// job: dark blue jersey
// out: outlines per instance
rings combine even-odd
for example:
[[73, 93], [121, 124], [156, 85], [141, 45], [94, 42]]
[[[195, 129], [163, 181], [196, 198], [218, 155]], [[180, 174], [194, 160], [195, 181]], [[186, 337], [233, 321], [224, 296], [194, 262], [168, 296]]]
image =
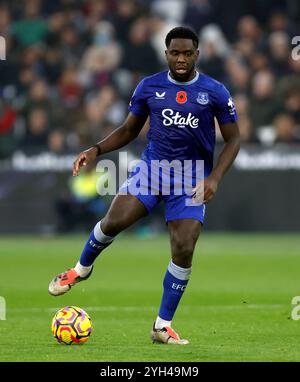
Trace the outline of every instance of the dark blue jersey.
[[204, 160], [205, 173], [206, 177], [213, 169], [213, 158], [215, 143], [215, 117], [220, 125], [237, 121], [237, 114], [230, 94], [223, 84], [202, 73], [198, 73], [193, 80], [184, 83], [178, 82], [171, 78], [167, 70], [145, 78], [137, 86], [130, 102], [129, 111], [136, 115], [150, 115], [150, 127], [147, 137], [149, 142], [142, 156], [146, 159], [171, 160]]

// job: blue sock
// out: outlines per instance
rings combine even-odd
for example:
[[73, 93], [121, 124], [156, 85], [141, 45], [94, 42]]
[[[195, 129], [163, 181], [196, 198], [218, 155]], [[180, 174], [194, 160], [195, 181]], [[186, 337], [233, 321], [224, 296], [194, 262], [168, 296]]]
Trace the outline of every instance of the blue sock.
[[172, 321], [174, 315], [181, 298], [189, 280], [189, 277], [191, 273], [191, 268], [184, 268], [180, 267], [175, 264], [171, 260], [165, 275], [163, 283], [164, 290], [162, 299], [159, 311], [159, 317], [164, 320], [168, 321]]
[[104, 234], [101, 229], [101, 221], [96, 224], [96, 225], [91, 233], [85, 246], [82, 253], [79, 261], [81, 265], [86, 266], [91, 266], [102, 251], [111, 244], [115, 237], [111, 237]]

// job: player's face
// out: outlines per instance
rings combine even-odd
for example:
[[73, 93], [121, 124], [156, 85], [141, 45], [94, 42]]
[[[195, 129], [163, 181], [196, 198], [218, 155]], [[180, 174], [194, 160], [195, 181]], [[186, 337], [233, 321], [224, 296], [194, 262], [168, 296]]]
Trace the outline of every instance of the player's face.
[[168, 48], [165, 52], [167, 60], [171, 75], [174, 79], [178, 81], [185, 82], [191, 80], [194, 76], [196, 62], [199, 54], [199, 50], [195, 48], [192, 39], [187, 39], [179, 38], [177, 39], [172, 39]]

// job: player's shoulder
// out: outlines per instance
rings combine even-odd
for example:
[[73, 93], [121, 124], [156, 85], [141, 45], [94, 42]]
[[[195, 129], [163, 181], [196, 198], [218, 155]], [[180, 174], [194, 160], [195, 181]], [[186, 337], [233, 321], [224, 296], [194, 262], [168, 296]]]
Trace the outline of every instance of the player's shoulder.
[[144, 77], [145, 78], [141, 81], [145, 86], [150, 85], [158, 85], [166, 83], [167, 79], [167, 75], [168, 71], [167, 70], [163, 70], [165, 71], [158, 72], [154, 74]]
[[226, 88], [224, 84], [217, 80], [202, 72], [201, 71], [199, 78], [199, 84], [200, 82], [201, 86], [204, 86], [209, 90], [213, 92], [221, 92], [225, 90], [226, 90]]

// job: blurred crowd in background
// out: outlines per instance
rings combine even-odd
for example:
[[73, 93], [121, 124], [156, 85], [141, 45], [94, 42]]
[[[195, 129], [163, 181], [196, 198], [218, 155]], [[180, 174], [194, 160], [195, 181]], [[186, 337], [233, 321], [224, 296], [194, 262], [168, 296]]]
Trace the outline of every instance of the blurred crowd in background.
[[[298, 0], [186, 0], [25, 0], [0, 1], [0, 35], [6, 39], [6, 60], [0, 62], [0, 158], [8, 158], [18, 149], [30, 154], [47, 150], [56, 153], [76, 152], [93, 144], [115, 129], [126, 117], [129, 100], [138, 82], [144, 77], [166, 69], [164, 39], [168, 31], [175, 26], [184, 25], [191, 26], [200, 37], [200, 59], [198, 65], [200, 70], [225, 84], [232, 94], [238, 112], [242, 141], [271, 145], [279, 142], [300, 143], [300, 60], [292, 59], [292, 37], [300, 34], [300, 5]], [[137, 151], [146, 144], [146, 126], [135, 143]]]

